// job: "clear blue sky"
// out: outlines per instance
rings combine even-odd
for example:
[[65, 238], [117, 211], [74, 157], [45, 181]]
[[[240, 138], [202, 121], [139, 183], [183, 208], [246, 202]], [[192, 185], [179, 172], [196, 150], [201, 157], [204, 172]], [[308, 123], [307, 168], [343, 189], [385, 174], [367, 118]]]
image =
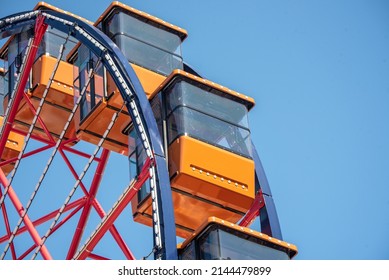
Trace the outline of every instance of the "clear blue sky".
[[[258, 150], [272, 190], [282, 228], [284, 240], [296, 244], [300, 250], [297, 259], [389, 259], [389, 148], [389, 2], [384, 0], [276, 1], [249, 0], [245, 1], [200, 0], [196, 1], [168, 0], [164, 1], [124, 0], [122, 2], [184, 28], [190, 35], [183, 45], [183, 58], [208, 79], [255, 98], [257, 106], [251, 111], [250, 122], [253, 140]], [[94, 1], [54, 0], [49, 3], [94, 21], [112, 1]], [[16, 12], [32, 9], [37, 2], [1, 0], [0, 17]], [[139, 257], [145, 254], [139, 247], [140, 242], [134, 242], [133, 249]]]

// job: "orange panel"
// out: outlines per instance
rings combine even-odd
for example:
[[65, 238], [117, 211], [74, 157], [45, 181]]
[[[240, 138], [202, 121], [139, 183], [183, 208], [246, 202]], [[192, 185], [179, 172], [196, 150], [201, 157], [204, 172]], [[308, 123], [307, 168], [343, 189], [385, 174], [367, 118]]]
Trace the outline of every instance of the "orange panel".
[[[231, 222], [236, 223], [242, 218], [243, 213], [236, 212], [229, 209], [223, 208], [219, 205], [213, 204], [208, 201], [201, 200], [197, 197], [186, 194], [173, 189], [172, 194], [176, 227], [176, 234], [183, 238], [187, 238], [210, 216], [215, 215]], [[148, 226], [152, 226], [151, 213], [152, 213], [151, 200], [150, 195], [137, 209], [137, 203], [138, 197], [136, 196], [132, 202], [132, 208], [134, 219], [137, 222]]]
[[[100, 101], [80, 125], [79, 110], [76, 114], [75, 122], [77, 129], [77, 136], [78, 138], [96, 145], [98, 144], [110, 123], [113, 115], [117, 110], [111, 107], [108, 107], [106, 101]], [[129, 136], [122, 133], [122, 132], [130, 122], [130, 116], [124, 112], [121, 112], [102, 146], [105, 148], [118, 153], [128, 155], [128, 141]]]
[[[46, 102], [43, 107], [41, 111], [40, 116], [53, 137], [54, 139], [58, 139], [68, 119], [70, 112], [68, 109], [51, 104]], [[32, 123], [34, 116], [26, 102], [24, 98], [20, 103], [13, 127], [17, 128], [23, 131], [28, 132], [30, 124]], [[48, 138], [38, 121], [32, 135], [34, 135], [42, 137], [48, 139]], [[65, 135], [65, 139], [75, 138], [74, 124], [71, 123]], [[34, 97], [28, 92], [29, 96], [34, 108], [38, 108], [41, 99]], [[8, 102], [8, 98], [4, 98], [4, 106], [7, 106]]]
[[[19, 154], [22, 149], [24, 142], [24, 136], [21, 135], [17, 133], [11, 131], [8, 138], [2, 155], [1, 156], [1, 161], [4, 161], [12, 158], [16, 158]], [[11, 172], [13, 168], [15, 163], [14, 162], [8, 164], [1, 167], [6, 176], [7, 175]], [[3, 117], [1, 115], [0, 117], [0, 128], [1, 126], [3, 121]]]
[[[46, 98], [46, 102], [50, 103], [55, 104], [61, 107], [64, 107], [70, 110], [74, 107], [73, 80], [73, 65], [70, 64], [63, 61], [61, 61], [55, 75], [48, 94]], [[33, 67], [33, 88], [32, 95], [41, 98], [47, 85], [50, 78], [55, 65], [57, 59], [47, 55], [43, 55], [36, 61]]]
[[[255, 188], [254, 181], [254, 164], [253, 160], [242, 157], [183, 135], [169, 146], [169, 167], [177, 235], [186, 238], [195, 230], [210, 216], [216, 216], [233, 223], [238, 222], [251, 205], [254, 199]], [[139, 205], [137, 195], [132, 202], [134, 221], [147, 225], [151, 225], [151, 201], [150, 196]]]
[[[80, 123], [80, 111], [77, 112], [77, 116], [75, 120], [77, 135], [78, 138], [97, 145], [108, 126], [115, 111], [122, 109], [118, 119], [112, 128], [107, 140], [103, 143], [103, 147], [121, 154], [128, 155], [128, 135], [123, 134], [122, 132], [129, 124], [131, 120], [126, 107], [123, 104], [123, 99], [114, 82], [111, 76], [109, 74], [107, 81], [107, 86], [108, 98], [99, 102], [89, 115]], [[141, 83], [148, 97], [163, 81], [166, 77], [136, 65], [132, 65]], [[101, 85], [102, 89], [102, 83], [99, 79], [98, 81]], [[95, 87], [100, 89], [100, 86]]]
[[221, 149], [186, 136], [181, 136], [170, 145], [169, 150], [169, 171], [171, 178], [171, 185], [176, 188], [210, 200], [214, 202], [241, 212], [246, 212], [249, 208], [254, 199], [255, 194], [254, 169], [254, 161]]
[[[151, 95], [166, 78], [166, 77], [157, 73], [139, 66], [134, 64], [130, 63], [134, 70], [149, 100]], [[109, 74], [107, 81], [107, 91], [109, 95], [113, 93], [113, 95], [109, 96], [108, 101], [109, 105], [119, 109], [122, 107], [123, 101], [122, 97], [119, 92], [111, 76]]]
[[134, 64], [131, 64], [138, 78], [139, 79], [146, 94], [149, 99], [150, 96], [166, 78], [165, 76], [139, 66]]
[[[58, 138], [62, 131], [67, 121], [74, 104], [73, 89], [72, 85], [73, 81], [73, 66], [65, 62], [61, 61], [58, 68], [41, 111], [40, 116], [54, 138]], [[47, 85], [57, 59], [47, 55], [43, 55], [37, 59], [33, 66], [32, 90], [27, 92], [35, 109], [37, 109]], [[22, 130], [27, 132], [34, 116], [27, 104], [25, 98], [21, 100], [15, 120], [14, 126]], [[74, 125], [75, 124], [71, 123], [65, 135], [65, 139], [75, 138]], [[47, 138], [47, 137], [38, 121], [33, 134]], [[4, 98], [4, 106], [8, 105], [8, 99]]]

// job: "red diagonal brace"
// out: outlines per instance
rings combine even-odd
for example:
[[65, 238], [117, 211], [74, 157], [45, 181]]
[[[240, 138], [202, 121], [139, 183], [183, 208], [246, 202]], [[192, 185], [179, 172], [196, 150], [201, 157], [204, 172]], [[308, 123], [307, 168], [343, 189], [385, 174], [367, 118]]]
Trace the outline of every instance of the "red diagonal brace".
[[7, 121], [4, 125], [3, 135], [0, 140], [0, 156], [3, 152], [9, 135], [18, 110], [19, 105], [23, 97], [25, 87], [37, 53], [39, 45], [47, 28], [47, 24], [44, 23], [45, 16], [39, 15], [38, 16], [35, 23], [35, 34], [33, 40], [32, 45], [27, 55], [26, 64], [23, 71], [20, 75], [21, 75], [18, 86], [17, 84], [16, 92], [14, 97], [14, 101], [10, 109]]
[[[123, 252], [126, 257], [130, 260], [135, 259], [134, 255], [132, 253], [129, 248], [124, 241], [119, 232], [115, 226], [116, 225], [112, 225], [109, 230], [116, 242]], [[105, 218], [103, 217], [107, 214], [105, 212], [96, 198], [95, 197], [92, 203], [93, 207], [96, 211], [100, 218]], [[71, 163], [61, 148], [60, 152], [64, 160], [72, 174], [76, 179], [78, 179], [78, 175]], [[80, 186], [82, 190], [86, 196], [89, 196], [89, 193], [86, 188], [82, 181], [81, 180], [80, 185]], [[101, 159], [99, 158], [99, 163]]]
[[[39, 234], [29, 217], [25, 212], [24, 208], [22, 204], [13, 189], [12, 186], [9, 186], [8, 195], [10, 199], [18, 213], [20, 217], [23, 217], [23, 221], [36, 245], [38, 246], [42, 243], [42, 239], [41, 239]], [[49, 252], [45, 246], [46, 245], [43, 245], [40, 251], [42, 255], [43, 258], [47, 260], [52, 258]], [[9, 185], [9, 181], [8, 180], [1, 169], [0, 170], [0, 181], [1, 183], [4, 187]]]
[[[11, 235], [11, 230], [10, 226], [7, 212], [5, 203], [3, 203], [3, 204], [0, 208], [2, 208], [3, 215], [5, 227], [6, 227], [7, 234], [6, 235], [6, 240], [8, 240]], [[11, 249], [12, 259], [15, 260], [16, 258], [16, 253], [14, 244], [13, 241], [10, 245]], [[0, 187], [0, 196], [2, 196], [2, 192]]]
[[91, 185], [89, 193], [87, 202], [85, 204], [78, 223], [72, 242], [68, 252], [67, 259], [71, 259], [75, 254], [80, 242], [91, 211], [93, 201], [95, 198], [98, 191], [104, 170], [108, 161], [109, 154], [109, 150], [104, 149], [101, 156], [101, 160], [98, 165]]
[[[36, 227], [54, 218], [57, 214], [59, 210], [60, 209], [57, 209], [34, 221], [31, 223]], [[82, 205], [85, 204], [86, 199], [87, 198], [83, 197], [73, 202], [68, 204], [64, 209], [64, 212], [71, 210], [76, 207], [80, 206], [84, 206]], [[26, 226], [20, 228], [19, 229], [16, 233], [16, 235], [17, 235], [21, 234], [28, 230]], [[3, 235], [5, 236], [0, 237], [0, 243], [2, 243], [8, 240], [10, 236], [6, 235]]]
[[139, 190], [146, 181], [150, 176], [150, 167], [152, 163], [151, 159], [147, 159], [140, 174], [137, 179], [137, 180], [132, 183], [118, 202], [114, 209], [112, 209], [104, 219], [103, 223], [99, 227], [97, 230], [88, 241], [76, 257], [75, 259], [79, 259], [82, 260], [87, 258], [97, 244], [112, 225], [117, 218]]
[[241, 226], [242, 226], [246, 227], [250, 225], [255, 218], [259, 215], [259, 211], [264, 205], [264, 203], [263, 194], [261, 190], [259, 190], [250, 208], [239, 224]]

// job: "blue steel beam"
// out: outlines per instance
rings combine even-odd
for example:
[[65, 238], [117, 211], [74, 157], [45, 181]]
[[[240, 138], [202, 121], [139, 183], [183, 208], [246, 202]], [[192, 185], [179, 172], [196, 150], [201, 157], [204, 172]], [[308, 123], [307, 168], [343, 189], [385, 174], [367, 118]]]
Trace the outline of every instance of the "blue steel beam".
[[254, 143], [252, 143], [253, 154], [253, 158], [255, 163], [255, 182], [257, 188], [262, 190], [264, 201], [264, 206], [260, 210], [260, 218], [261, 230], [262, 232], [278, 239], [282, 241], [282, 234], [278, 217], [275, 205], [270, 188], [264, 169], [256, 149]]

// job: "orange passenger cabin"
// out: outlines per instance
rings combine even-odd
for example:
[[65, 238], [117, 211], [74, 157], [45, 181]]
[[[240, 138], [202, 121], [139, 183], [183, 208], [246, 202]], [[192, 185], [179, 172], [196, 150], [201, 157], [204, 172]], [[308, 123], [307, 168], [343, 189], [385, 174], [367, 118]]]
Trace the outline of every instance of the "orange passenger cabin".
[[[233, 223], [238, 222], [250, 207], [255, 197], [254, 163], [251, 150], [250, 132], [248, 124], [248, 111], [254, 106], [254, 99], [188, 73], [181, 70], [175, 70], [165, 81], [154, 94], [151, 103], [160, 131], [165, 140], [165, 148], [168, 152], [168, 167], [173, 198], [177, 235], [186, 238], [210, 216], [216, 216]], [[151, 199], [147, 184], [139, 192], [132, 202], [133, 214], [135, 221], [151, 226]], [[142, 147], [137, 145], [131, 157], [140, 167], [145, 158], [142, 152]], [[132, 132], [132, 136], [137, 140], [135, 132]]]
[[[36, 112], [38, 108], [45, 90], [49, 86], [48, 92], [39, 115], [43, 121], [54, 140], [58, 139], [64, 128], [74, 104], [73, 81], [73, 66], [65, 61], [68, 52], [76, 45], [77, 41], [71, 37], [67, 38], [67, 34], [52, 28], [48, 27], [39, 47], [37, 56], [33, 65], [30, 77], [25, 89], [25, 93], [29, 98]], [[7, 61], [8, 67], [6, 75], [8, 86], [3, 104], [5, 108], [12, 97], [16, 80], [21, 70], [23, 58], [25, 54], [29, 39], [33, 36], [33, 28], [29, 27], [20, 33], [13, 36], [5, 43], [0, 51], [1, 58]], [[27, 102], [26, 98], [23, 98], [19, 106], [14, 125], [14, 127], [27, 133], [35, 115]], [[49, 81], [54, 69], [61, 46], [66, 42], [64, 53], [51, 83]], [[47, 141], [49, 138], [38, 121], [32, 135], [43, 137]], [[43, 10], [47, 9], [66, 12], [41, 1], [35, 8], [35, 10]], [[64, 139], [75, 139], [74, 125], [72, 123], [67, 130]]]
[[178, 245], [178, 251], [179, 259], [184, 260], [286, 260], [294, 258], [298, 251], [295, 245], [285, 242], [248, 228], [239, 226], [233, 223], [214, 217], [210, 217], [189, 237], [183, 243]]
[[[173, 70], [183, 68], [183, 61], [181, 55], [181, 43], [187, 35], [185, 30], [168, 23], [150, 15], [118, 2], [113, 2], [99, 18], [94, 25], [101, 29], [116, 44], [131, 64], [147, 96], [154, 92], [156, 88], [160, 85]], [[75, 121], [76, 130], [78, 138], [94, 144], [98, 144], [109, 124], [115, 112], [120, 112], [117, 120], [102, 145], [108, 149], [128, 156], [128, 132], [131, 125], [131, 119], [123, 102], [122, 97], [109, 73], [102, 67], [97, 65], [97, 57], [83, 45], [79, 45], [69, 56], [69, 61], [76, 65], [75, 70], [79, 72], [75, 74], [75, 96], [79, 95], [86, 83], [89, 70], [93, 68], [95, 73], [87, 89], [86, 95], [82, 99]]]
[[[22, 149], [24, 142], [24, 137], [17, 133], [11, 131], [8, 138], [3, 152], [1, 156], [1, 162], [8, 161], [10, 162], [0, 166], [5, 175], [8, 175], [13, 169], [17, 158]], [[0, 100], [3, 100], [4, 95], [6, 91], [7, 86], [7, 82], [5, 79], [5, 69], [0, 67]], [[0, 129], [3, 122], [4, 117], [3, 116], [4, 112], [1, 112], [0, 117]]]

